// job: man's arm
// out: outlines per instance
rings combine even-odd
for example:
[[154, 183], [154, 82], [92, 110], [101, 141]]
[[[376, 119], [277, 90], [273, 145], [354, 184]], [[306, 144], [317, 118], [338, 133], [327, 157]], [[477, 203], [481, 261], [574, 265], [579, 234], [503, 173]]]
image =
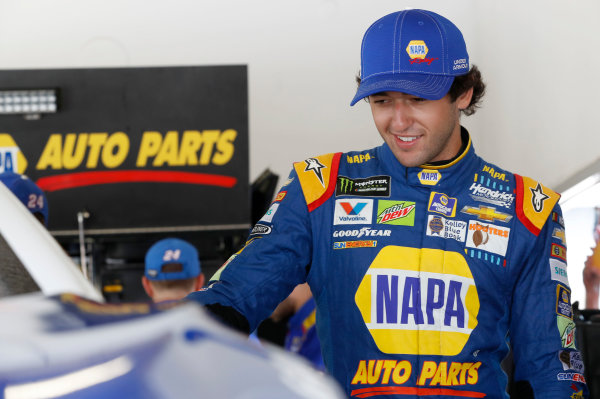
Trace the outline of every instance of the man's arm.
[[[564, 238], [564, 228], [561, 224], [562, 216], [559, 205], [555, 205], [554, 210], [537, 237], [533, 248], [523, 261], [524, 265], [517, 278], [512, 300], [510, 334], [515, 364], [514, 381], [528, 381], [536, 398], [556, 398], [587, 397], [587, 388], [583, 374], [583, 361], [576, 347], [575, 336], [575, 327], [570, 299], [571, 293], [567, 276], [566, 253], [566, 244]], [[527, 234], [531, 233], [524, 230], [520, 230]]]

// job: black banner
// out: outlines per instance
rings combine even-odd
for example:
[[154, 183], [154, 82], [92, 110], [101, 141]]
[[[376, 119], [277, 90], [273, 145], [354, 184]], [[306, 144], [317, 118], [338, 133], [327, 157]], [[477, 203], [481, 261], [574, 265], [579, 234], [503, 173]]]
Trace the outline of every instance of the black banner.
[[250, 204], [248, 162], [248, 95], [246, 66], [210, 66], [206, 67], [175, 67], [38, 70], [0, 70], [0, 91], [13, 90], [57, 89], [58, 108], [56, 113], [44, 114], [38, 119], [21, 115], [0, 115], [0, 172], [7, 169], [27, 175], [46, 192], [49, 203], [49, 230], [58, 235], [77, 234], [77, 212], [87, 211], [91, 217], [85, 222], [88, 233], [103, 233], [240, 228], [250, 224]]

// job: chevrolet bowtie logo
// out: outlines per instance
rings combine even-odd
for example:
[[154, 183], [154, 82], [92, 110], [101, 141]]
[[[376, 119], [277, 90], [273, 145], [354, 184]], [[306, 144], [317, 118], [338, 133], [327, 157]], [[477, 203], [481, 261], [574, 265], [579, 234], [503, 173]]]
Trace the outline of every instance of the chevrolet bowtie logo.
[[508, 222], [512, 219], [512, 215], [496, 211], [496, 208], [479, 205], [477, 208], [469, 206], [464, 206], [461, 212], [471, 215], [475, 215], [479, 219], [484, 221], [493, 222], [497, 220], [504, 222]]

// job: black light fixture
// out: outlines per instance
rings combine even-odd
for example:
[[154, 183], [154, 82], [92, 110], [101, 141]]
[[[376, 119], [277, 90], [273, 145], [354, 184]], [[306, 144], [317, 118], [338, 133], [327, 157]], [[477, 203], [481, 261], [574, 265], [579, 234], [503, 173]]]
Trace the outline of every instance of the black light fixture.
[[42, 114], [56, 113], [58, 109], [58, 93], [57, 89], [35, 89], [33, 90], [0, 90], [0, 115], [22, 115], [27, 119], [39, 119]]

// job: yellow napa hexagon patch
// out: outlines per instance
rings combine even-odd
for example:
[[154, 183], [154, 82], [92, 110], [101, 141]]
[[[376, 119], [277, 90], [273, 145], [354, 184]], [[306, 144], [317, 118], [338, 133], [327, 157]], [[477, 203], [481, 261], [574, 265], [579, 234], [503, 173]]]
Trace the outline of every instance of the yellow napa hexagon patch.
[[13, 171], [23, 175], [27, 167], [27, 161], [24, 155], [10, 134], [0, 133], [0, 172], [9, 171]]
[[467, 343], [471, 333], [476, 326], [480, 303], [475, 283], [469, 267], [462, 253], [434, 249], [387, 246], [381, 250], [370, 266], [359, 286], [355, 295], [355, 302], [371, 335], [380, 350], [387, 354], [436, 355], [451, 356], [459, 354]]

